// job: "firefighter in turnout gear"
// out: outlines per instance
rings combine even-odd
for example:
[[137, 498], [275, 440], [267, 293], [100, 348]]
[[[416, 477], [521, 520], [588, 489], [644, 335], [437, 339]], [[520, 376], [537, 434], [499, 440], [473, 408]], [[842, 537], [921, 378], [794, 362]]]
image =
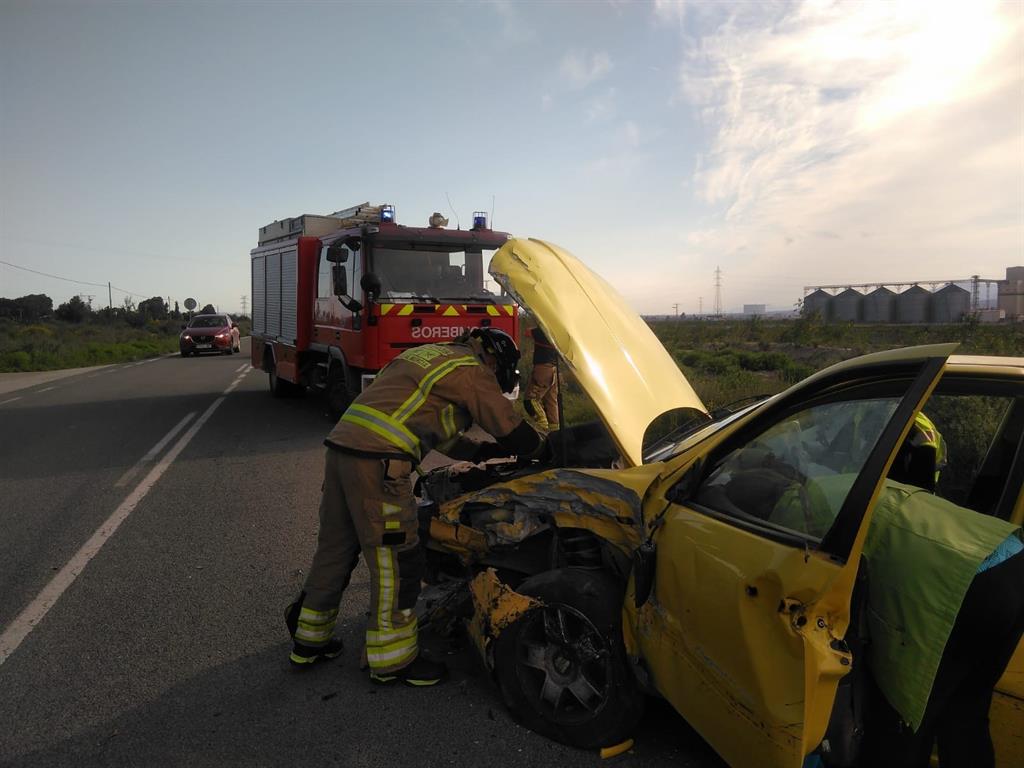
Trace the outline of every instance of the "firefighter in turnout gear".
[[542, 429], [549, 431], [559, 430], [557, 352], [539, 326], [530, 331], [534, 342], [533, 365], [530, 380], [524, 395], [524, 407], [526, 411]]
[[[518, 382], [519, 351], [510, 335], [496, 329], [478, 328], [455, 342], [424, 345], [407, 350], [393, 360], [351, 404], [327, 439], [325, 475], [319, 512], [320, 524], [317, 548], [302, 591], [285, 615], [294, 643], [289, 661], [300, 668], [341, 653], [341, 641], [332, 637], [341, 597], [362, 552], [371, 576], [370, 609], [365, 641], [371, 680], [380, 683], [399, 681], [415, 686], [434, 685], [445, 677], [445, 667], [419, 655], [414, 607], [419, 594], [425, 554], [419, 545], [417, 511], [409, 476], [424, 456], [435, 447], [455, 459], [472, 460], [514, 455], [525, 457], [539, 453], [545, 440], [514, 410], [513, 404], [502, 392], [512, 392]], [[472, 442], [462, 434], [475, 422], [497, 439], [497, 444]]]

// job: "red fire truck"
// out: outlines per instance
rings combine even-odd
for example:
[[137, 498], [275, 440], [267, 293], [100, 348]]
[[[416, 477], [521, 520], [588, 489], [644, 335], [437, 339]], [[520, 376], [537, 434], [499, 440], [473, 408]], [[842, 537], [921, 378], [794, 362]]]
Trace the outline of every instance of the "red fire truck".
[[518, 338], [518, 313], [511, 299], [486, 288], [483, 256], [500, 247], [510, 235], [489, 229], [486, 213], [474, 213], [472, 230], [449, 229], [440, 213], [430, 217], [430, 226], [418, 227], [397, 224], [394, 206], [363, 204], [327, 215], [306, 215], [276, 221], [260, 229], [258, 247], [251, 251], [252, 303], [252, 366], [267, 371], [271, 393], [280, 397], [305, 388], [326, 392], [331, 409], [340, 413], [382, 367], [403, 350], [426, 342], [450, 340], [477, 326], [497, 327]]

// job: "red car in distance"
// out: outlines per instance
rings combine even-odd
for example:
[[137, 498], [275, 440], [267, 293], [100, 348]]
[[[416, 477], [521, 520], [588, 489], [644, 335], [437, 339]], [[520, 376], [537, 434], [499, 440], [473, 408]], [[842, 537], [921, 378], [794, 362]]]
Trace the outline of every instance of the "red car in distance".
[[179, 339], [180, 356], [199, 355], [204, 352], [214, 352], [222, 354], [240, 353], [240, 335], [237, 324], [226, 314], [203, 314], [194, 316], [182, 330]]

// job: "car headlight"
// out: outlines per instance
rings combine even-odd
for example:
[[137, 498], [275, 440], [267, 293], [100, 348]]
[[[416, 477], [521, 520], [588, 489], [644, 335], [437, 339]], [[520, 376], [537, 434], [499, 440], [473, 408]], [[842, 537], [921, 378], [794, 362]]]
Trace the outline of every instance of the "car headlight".
[[185, 334], [183, 337], [183, 340], [186, 341], [190, 342], [192, 340], [190, 335], [189, 334]]
[[228, 339], [230, 336], [230, 334], [226, 332], [222, 332], [222, 333], [217, 334], [216, 338], [224, 340]]

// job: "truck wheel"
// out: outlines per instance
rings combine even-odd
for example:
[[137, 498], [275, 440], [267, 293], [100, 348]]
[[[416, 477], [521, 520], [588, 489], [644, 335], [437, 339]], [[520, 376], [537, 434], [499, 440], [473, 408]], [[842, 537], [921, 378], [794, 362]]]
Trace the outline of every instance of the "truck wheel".
[[330, 413], [337, 419], [342, 415], [354, 398], [355, 394], [350, 387], [346, 369], [343, 363], [334, 362], [329, 369], [326, 391]]
[[268, 374], [268, 378], [269, 390], [274, 397], [282, 398], [292, 396], [296, 389], [292, 383], [277, 376], [275, 368], [271, 368]]
[[496, 677], [504, 699], [514, 718], [530, 729], [568, 745], [589, 749], [615, 745], [632, 736], [643, 711], [644, 699], [629, 668], [623, 646], [621, 620], [623, 588], [610, 577], [602, 572], [577, 568], [565, 568], [535, 575], [520, 584], [519, 593], [539, 598], [545, 605], [530, 611], [508, 626], [496, 640], [494, 653]]

